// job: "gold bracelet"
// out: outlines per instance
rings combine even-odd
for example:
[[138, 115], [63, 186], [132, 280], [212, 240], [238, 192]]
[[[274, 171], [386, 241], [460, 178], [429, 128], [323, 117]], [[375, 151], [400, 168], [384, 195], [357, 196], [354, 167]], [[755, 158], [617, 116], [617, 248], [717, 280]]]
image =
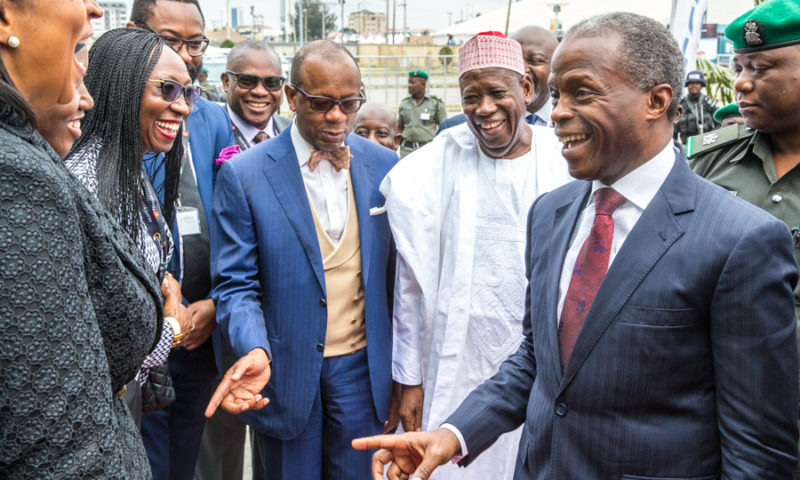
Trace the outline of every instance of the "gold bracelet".
[[173, 348], [180, 344], [182, 336], [180, 325], [176, 318], [168, 316], [164, 318], [164, 322], [169, 324], [172, 330], [173, 334], [173, 339], [171, 347]]

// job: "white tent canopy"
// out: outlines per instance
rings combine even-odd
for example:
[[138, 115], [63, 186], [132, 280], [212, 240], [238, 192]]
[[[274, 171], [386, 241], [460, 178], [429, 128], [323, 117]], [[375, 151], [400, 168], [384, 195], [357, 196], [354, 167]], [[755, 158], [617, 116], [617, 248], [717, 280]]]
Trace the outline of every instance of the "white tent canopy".
[[[554, 3], [561, 3], [561, 10], [558, 16], [565, 30], [584, 18], [598, 14], [616, 11], [628, 11], [650, 17], [666, 25], [670, 23], [671, 0], [641, 0], [637, 1], [625, 0], [568, 0], [561, 2], [554, 0], [521, 0], [512, 4], [509, 25], [509, 33], [527, 25], [538, 25], [548, 29], [554, 16], [553, 7]], [[445, 44], [449, 33], [456, 43], [460, 44], [480, 32], [490, 30], [504, 31], [506, 25], [507, 5], [468, 20], [434, 32], [434, 44]], [[719, 23], [726, 24], [753, 6], [752, 0], [709, 0], [707, 23]]]

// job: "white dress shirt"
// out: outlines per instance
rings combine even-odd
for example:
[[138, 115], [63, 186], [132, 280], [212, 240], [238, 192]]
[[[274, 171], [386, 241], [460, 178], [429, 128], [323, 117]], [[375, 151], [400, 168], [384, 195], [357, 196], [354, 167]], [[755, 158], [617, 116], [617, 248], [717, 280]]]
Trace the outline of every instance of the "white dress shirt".
[[[660, 188], [674, 165], [675, 155], [671, 140], [656, 156], [609, 186], [625, 197], [625, 202], [613, 212], [614, 232], [608, 266], [610, 267], [628, 235], [638, 221], [643, 212]], [[559, 286], [558, 314], [556, 321], [560, 319], [566, 295], [572, 276], [572, 272], [580, 250], [591, 230], [595, 218], [594, 191], [608, 186], [595, 179], [592, 183], [592, 190], [587, 203], [577, 221], [577, 226], [564, 260]]]
[[304, 139], [297, 128], [296, 124], [292, 122], [291, 135], [293, 144], [309, 199], [322, 226], [334, 244], [338, 244], [345, 226], [348, 213], [348, 178], [349, 170], [345, 169], [337, 171], [329, 161], [322, 161], [314, 171], [310, 170], [308, 163], [313, 146]]
[[[226, 106], [227, 111], [232, 122], [251, 146], [255, 144], [255, 137], [261, 130], [246, 121], [240, 117], [231, 109], [229, 105]], [[271, 116], [267, 124], [263, 130], [268, 136], [270, 138], [276, 137], [278, 133], [273, 121], [273, 117]]]
[[552, 104], [548, 99], [541, 108], [531, 115], [534, 115], [536, 120], [533, 124], [550, 127], [554, 126], [552, 125], [551, 115], [553, 108]]

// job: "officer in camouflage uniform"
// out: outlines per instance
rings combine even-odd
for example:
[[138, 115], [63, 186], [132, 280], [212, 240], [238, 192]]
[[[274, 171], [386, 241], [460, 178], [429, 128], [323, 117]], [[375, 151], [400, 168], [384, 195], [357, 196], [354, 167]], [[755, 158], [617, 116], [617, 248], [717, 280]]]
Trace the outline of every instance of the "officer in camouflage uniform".
[[688, 73], [684, 84], [689, 94], [681, 99], [683, 114], [675, 126], [674, 137], [683, 144], [692, 136], [715, 130], [721, 126], [715, 120], [713, 116], [717, 109], [716, 100], [702, 93], [702, 89], [707, 84], [703, 72], [699, 71], [693, 71]]
[[[739, 109], [746, 125], [734, 125], [690, 138], [687, 144], [687, 155], [690, 165], [696, 173], [769, 212], [786, 223], [793, 232], [796, 258], [800, 260], [800, 131], [800, 83], [793, 78], [800, 69], [800, 4], [795, 0], [773, 0], [755, 8], [732, 22], [725, 30], [725, 36], [733, 41], [736, 54], [733, 61], [736, 77], [734, 85]], [[800, 317], [800, 289], [795, 288], [795, 312]]]
[[436, 134], [439, 124], [447, 118], [446, 108], [443, 101], [433, 95], [426, 95], [426, 87], [428, 76], [426, 72], [419, 70], [409, 72], [408, 85], [409, 96], [401, 101], [398, 114], [398, 130], [402, 135], [402, 139], [399, 153], [400, 159], [432, 140]]

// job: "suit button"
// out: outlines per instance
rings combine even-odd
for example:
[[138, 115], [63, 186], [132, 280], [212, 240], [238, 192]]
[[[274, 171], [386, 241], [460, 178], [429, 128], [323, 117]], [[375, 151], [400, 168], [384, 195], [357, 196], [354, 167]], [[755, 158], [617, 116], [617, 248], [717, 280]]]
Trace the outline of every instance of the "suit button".
[[320, 305], [324, 307], [327, 305], [327, 302], [325, 298], [321, 298], [320, 301]]
[[782, 197], [780, 194], [774, 194], [771, 199], [774, 204], [777, 204], [781, 202], [783, 198]]
[[321, 343], [317, 345], [317, 349], [319, 352], [323, 352], [324, 350], [324, 344], [321, 344]]
[[568, 410], [566, 404], [562, 403], [564, 402], [560, 402], [556, 405], [555, 410], [555, 414], [559, 416], [560, 417], [562, 417], [566, 415]]

